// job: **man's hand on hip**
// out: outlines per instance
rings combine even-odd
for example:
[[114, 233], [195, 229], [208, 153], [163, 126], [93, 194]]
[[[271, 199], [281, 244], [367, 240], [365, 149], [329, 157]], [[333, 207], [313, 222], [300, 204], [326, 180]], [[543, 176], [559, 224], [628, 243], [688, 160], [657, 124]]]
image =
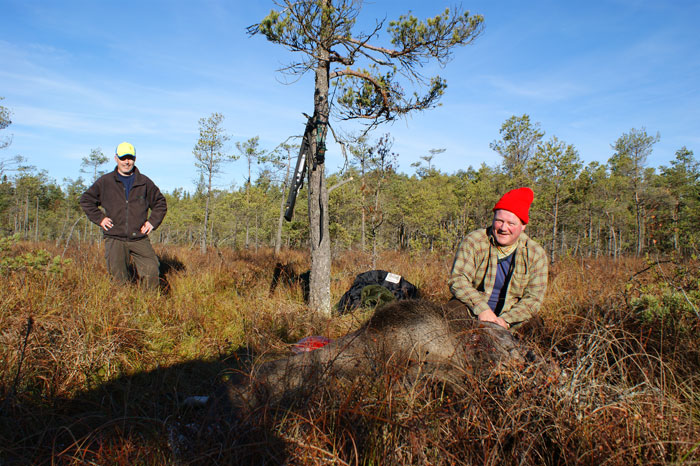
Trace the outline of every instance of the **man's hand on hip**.
[[154, 228], [152, 224], [148, 221], [146, 221], [142, 226], [139, 231], [143, 234], [148, 235]]
[[107, 231], [113, 227], [113, 223], [111, 218], [107, 217], [106, 217], [100, 222], [100, 226], [106, 231]]

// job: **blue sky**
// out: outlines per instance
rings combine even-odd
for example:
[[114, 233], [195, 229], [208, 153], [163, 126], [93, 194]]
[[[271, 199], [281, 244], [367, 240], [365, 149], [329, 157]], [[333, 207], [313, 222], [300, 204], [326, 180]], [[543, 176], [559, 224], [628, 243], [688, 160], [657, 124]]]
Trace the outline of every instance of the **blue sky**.
[[[59, 182], [80, 176], [80, 160], [96, 147], [111, 157], [118, 142], [131, 141], [137, 149], [137, 166], [167, 192], [179, 187], [192, 191], [196, 178], [192, 149], [198, 137], [198, 120], [216, 111], [225, 115], [224, 126], [231, 139], [230, 152], [235, 152], [234, 143], [258, 135], [263, 149], [271, 149], [289, 136], [303, 132], [303, 112], [312, 113], [313, 75], [308, 75], [288, 85], [277, 69], [294, 60], [294, 54], [259, 37], [248, 37], [244, 28], [262, 19], [274, 5], [269, 1], [73, 1], [0, 0], [0, 96], [6, 99], [0, 103], [11, 110], [13, 123], [0, 136], [13, 135], [12, 146], [0, 152], [0, 161], [18, 154]], [[611, 144], [631, 128], [645, 128], [651, 134], [661, 134], [647, 165], [666, 165], [683, 145], [700, 154], [700, 1], [601, 0], [588, 2], [479, 0], [461, 3], [463, 8], [486, 17], [484, 33], [471, 45], [459, 48], [446, 68], [426, 66], [425, 75], [441, 74], [449, 84], [441, 106], [379, 128], [373, 135], [392, 134], [401, 172], [413, 173], [412, 164], [435, 148], [447, 149], [432, 160], [436, 167], [449, 174], [469, 166], [498, 165], [501, 159], [489, 147], [506, 118], [527, 113], [547, 133], [575, 146], [584, 162], [605, 161], [612, 155]], [[420, 18], [433, 16], [455, 3], [423, 0], [383, 1], [365, 2], [358, 27], [366, 31], [376, 18], [393, 19], [410, 10]], [[247, 173], [243, 161], [228, 164], [217, 181], [219, 187], [241, 186]], [[328, 171], [337, 171], [344, 163], [338, 146], [329, 146]], [[378, 44], [387, 46], [386, 35], [380, 35]]]

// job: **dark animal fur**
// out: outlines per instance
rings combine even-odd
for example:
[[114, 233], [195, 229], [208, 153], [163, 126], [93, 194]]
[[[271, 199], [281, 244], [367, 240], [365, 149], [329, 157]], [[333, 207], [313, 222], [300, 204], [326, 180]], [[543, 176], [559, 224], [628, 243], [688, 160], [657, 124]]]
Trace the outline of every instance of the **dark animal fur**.
[[390, 303], [378, 309], [362, 327], [317, 350], [267, 362], [254, 369], [246, 383], [228, 386], [227, 399], [237, 407], [253, 407], [260, 403], [278, 403], [288, 397], [293, 397], [327, 377], [353, 378], [359, 376], [373, 376], [390, 371], [401, 371], [408, 382], [412, 383], [423, 377], [431, 377], [459, 389], [466, 375], [485, 372], [503, 362], [524, 362], [525, 351], [509, 332], [494, 324], [479, 322], [465, 315], [450, 315], [448, 309], [436, 304], [419, 300], [405, 300]]

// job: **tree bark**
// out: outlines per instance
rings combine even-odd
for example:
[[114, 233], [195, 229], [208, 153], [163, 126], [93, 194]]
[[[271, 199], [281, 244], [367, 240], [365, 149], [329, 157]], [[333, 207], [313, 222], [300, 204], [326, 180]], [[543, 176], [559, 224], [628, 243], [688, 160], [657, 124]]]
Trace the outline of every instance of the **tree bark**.
[[29, 218], [29, 205], [28, 194], [26, 194], [25, 197], [25, 207], [24, 218], [23, 233], [22, 237], [25, 239], [28, 239], [28, 234], [29, 226], [28, 228]]
[[203, 229], [203, 233], [200, 250], [202, 254], [206, 253], [207, 242], [208, 222], [209, 210], [211, 194], [211, 183], [212, 181], [211, 172], [210, 170], [206, 202], [205, 203], [205, 213]]
[[558, 223], [558, 218], [559, 196], [559, 192], [558, 187], [555, 191], [555, 195], [553, 209], [553, 216], [552, 237], [552, 241], [550, 261], [551, 264], [554, 264], [555, 260]]
[[639, 257], [641, 256], [643, 249], [643, 219], [641, 202], [639, 197], [639, 193], [635, 190], [635, 201], [636, 213], [637, 233], [636, 256]]
[[285, 194], [288, 188], [288, 182], [290, 173], [291, 165], [291, 156], [288, 149], [287, 154], [288, 154], [286, 167], [286, 171], [282, 188], [279, 216], [277, 222], [277, 229], [276, 233], [274, 255], [278, 256], [281, 250], [282, 240], [282, 236], [283, 224], [285, 208]]
[[35, 230], [34, 234], [35, 238], [35, 242], [38, 242], [39, 236], [39, 199], [40, 198], [36, 197], [35, 218]]
[[675, 204], [672, 209], [673, 231], [673, 243], [674, 251], [679, 252], [679, 244], [678, 235], [679, 229], [678, 225], [679, 213], [680, 208], [679, 207], [679, 202], [675, 202]]
[[[330, 317], [331, 313], [330, 285], [331, 258], [328, 211], [329, 199], [325, 176], [325, 166], [322, 160], [318, 160], [318, 146], [319, 131], [323, 131], [328, 120], [329, 110], [328, 96], [329, 88], [330, 55], [329, 48], [322, 45], [318, 50], [318, 63], [315, 71], [314, 118], [315, 126], [311, 143], [311, 155], [307, 159], [309, 197], [308, 208], [310, 227], [310, 242], [311, 260], [309, 306], [312, 311], [321, 316]], [[324, 0], [325, 5], [329, 0]]]
[[246, 214], [245, 235], [245, 242], [244, 247], [246, 250], [249, 249], [249, 234], [250, 226], [249, 215], [249, 211], [247, 211]]
[[281, 198], [279, 215], [277, 221], [276, 235], [275, 240], [274, 255], [277, 256], [280, 254], [282, 241], [282, 233], [284, 216], [285, 206], [285, 201], [284, 194], [286, 191], [286, 185], [283, 185], [282, 195]]

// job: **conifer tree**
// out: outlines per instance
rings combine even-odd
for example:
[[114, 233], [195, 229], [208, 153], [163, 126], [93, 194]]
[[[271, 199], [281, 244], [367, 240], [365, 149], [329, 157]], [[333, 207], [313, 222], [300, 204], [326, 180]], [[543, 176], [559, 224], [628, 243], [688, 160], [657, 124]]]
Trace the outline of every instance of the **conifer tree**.
[[644, 128], [638, 130], [633, 128], [628, 132], [619, 137], [612, 146], [615, 152], [609, 161], [614, 174], [624, 178], [628, 181], [634, 205], [634, 213], [636, 220], [636, 255], [641, 255], [644, 247], [645, 217], [645, 181], [644, 172], [648, 156], [652, 153], [653, 147], [660, 138], [658, 133], [654, 136], [649, 135]]
[[529, 115], [525, 114], [521, 116], [513, 116], [504, 122], [500, 130], [501, 139], [493, 141], [490, 145], [491, 149], [497, 152], [503, 159], [503, 168], [505, 172], [513, 181], [515, 185], [527, 184], [529, 181], [527, 168], [528, 168], [528, 163], [544, 134], [540, 129], [540, 123], [531, 123]]
[[92, 175], [92, 183], [98, 178], [106, 172], [99, 170], [99, 167], [107, 162], [108, 162], [109, 158], [103, 154], [101, 148], [95, 148], [91, 150], [90, 155], [82, 158], [81, 165], [81, 172]]
[[[299, 59], [289, 64], [284, 70], [294, 74], [315, 73], [315, 84], [313, 94], [314, 111], [312, 116], [313, 128], [307, 167], [309, 202], [311, 265], [309, 306], [317, 313], [328, 316], [331, 310], [330, 285], [331, 264], [328, 209], [329, 203], [325, 175], [325, 141], [331, 110], [339, 119], [358, 119], [366, 121], [370, 127], [418, 111], [436, 106], [447, 85], [438, 75], [428, 80], [420, 74], [421, 68], [432, 59], [443, 65], [451, 59], [455, 47], [471, 43], [482, 30], [483, 20], [481, 16], [448, 9], [443, 13], [423, 21], [409, 14], [387, 24], [388, 42], [379, 43], [379, 33], [384, 27], [384, 21], [379, 21], [367, 32], [360, 31], [356, 23], [362, 7], [362, 0], [275, 0], [276, 8], [259, 23], [248, 27], [250, 35], [261, 34], [269, 41], [298, 53]], [[404, 90], [408, 85], [417, 89], [412, 95]], [[333, 94], [328, 93], [332, 81], [337, 88]], [[333, 95], [339, 96], [331, 103]]]
[[539, 145], [531, 162], [532, 171], [535, 178], [539, 199], [545, 198], [551, 210], [552, 234], [551, 242], [550, 261], [555, 263], [560, 217], [560, 209], [562, 202], [568, 198], [573, 187], [573, 183], [581, 167], [581, 163], [578, 153], [573, 145], [567, 144], [553, 136], [549, 141]]
[[206, 252], [213, 182], [216, 175], [220, 173], [222, 164], [229, 161], [236, 160], [236, 156], [227, 154], [225, 144], [230, 138], [225, 132], [222, 126], [224, 118], [222, 114], [214, 112], [207, 118], [199, 119], [199, 138], [193, 149], [193, 153], [195, 157], [195, 164], [200, 174], [200, 183], [206, 191], [206, 196], [202, 235], [200, 248], [202, 253]]
[[[12, 122], [10, 118], [11, 114], [10, 110], [4, 106], [0, 105], [0, 130], [6, 129]], [[0, 149], [7, 148], [11, 143], [12, 139], [9, 135], [4, 137], [0, 138]], [[4, 97], [0, 97], [0, 101], [4, 100]]]

